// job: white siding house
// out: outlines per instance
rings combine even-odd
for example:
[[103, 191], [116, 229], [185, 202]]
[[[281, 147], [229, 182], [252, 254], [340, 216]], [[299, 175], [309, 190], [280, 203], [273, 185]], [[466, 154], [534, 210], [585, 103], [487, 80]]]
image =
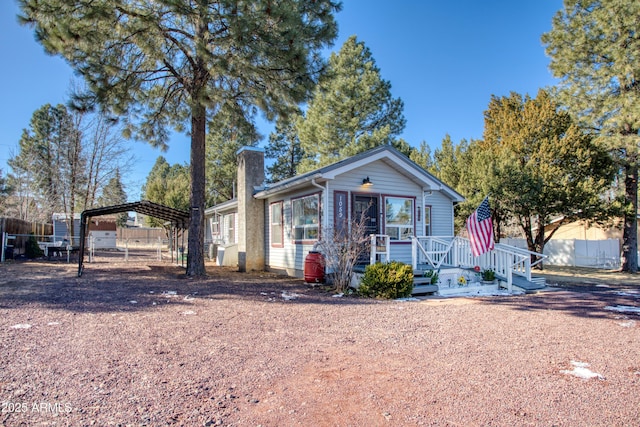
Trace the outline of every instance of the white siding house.
[[[235, 212], [243, 212], [239, 205], [246, 203], [262, 202], [263, 249], [264, 269], [285, 272], [290, 275], [303, 276], [305, 257], [323, 235], [332, 232], [336, 224], [340, 227], [341, 220], [360, 217], [362, 210], [366, 213], [368, 231], [373, 234], [389, 234], [391, 242], [391, 259], [411, 263], [411, 236], [453, 236], [454, 230], [453, 215], [454, 205], [463, 201], [463, 197], [427, 172], [391, 146], [384, 145], [314, 171], [272, 184], [262, 184], [255, 188], [250, 200], [240, 199], [207, 209], [208, 218], [229, 208]], [[256, 183], [264, 181], [264, 158], [261, 163], [239, 168], [239, 173], [249, 173], [258, 175], [246, 180]], [[255, 149], [245, 148], [239, 152], [239, 162], [246, 164], [247, 151], [254, 150], [252, 155], [255, 160]], [[239, 225], [254, 223], [254, 219], [237, 217]]]
[[214, 257], [219, 265], [232, 266], [237, 266], [238, 260], [237, 256], [238, 236], [238, 201], [234, 199], [205, 210], [205, 245], [210, 249], [208, 252], [210, 257]]
[[52, 217], [53, 225], [53, 238], [54, 242], [59, 242], [66, 241], [65, 245], [68, 244], [77, 245], [80, 238], [80, 221], [81, 213], [75, 213], [73, 219], [73, 236], [70, 236], [70, 218], [68, 214], [62, 213], [54, 213]]

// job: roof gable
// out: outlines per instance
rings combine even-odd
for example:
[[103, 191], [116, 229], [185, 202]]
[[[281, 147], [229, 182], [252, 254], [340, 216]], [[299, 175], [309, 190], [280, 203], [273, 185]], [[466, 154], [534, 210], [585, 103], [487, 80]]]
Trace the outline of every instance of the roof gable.
[[383, 145], [355, 155], [332, 164], [298, 176], [267, 185], [263, 190], [258, 192], [254, 197], [265, 198], [278, 193], [304, 186], [313, 181], [321, 181], [332, 180], [342, 174], [378, 161], [382, 161], [400, 173], [419, 183], [427, 191], [441, 191], [449, 197], [454, 202], [464, 202], [464, 197], [429, 173], [392, 146], [388, 145]]

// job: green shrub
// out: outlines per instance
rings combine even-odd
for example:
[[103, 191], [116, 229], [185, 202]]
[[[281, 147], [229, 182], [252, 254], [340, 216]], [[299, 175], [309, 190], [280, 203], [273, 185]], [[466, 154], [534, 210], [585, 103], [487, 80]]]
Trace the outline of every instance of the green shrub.
[[30, 235], [26, 243], [25, 250], [25, 254], [27, 258], [32, 259], [44, 256], [44, 253], [40, 248], [34, 235]]
[[430, 278], [430, 284], [435, 285], [438, 283], [439, 279], [439, 275], [438, 271], [434, 270], [428, 270], [425, 274], [425, 276]]
[[482, 280], [485, 281], [493, 281], [495, 278], [495, 273], [493, 269], [486, 269], [482, 271]]
[[389, 263], [377, 263], [366, 267], [358, 292], [363, 296], [370, 297], [392, 299], [406, 297], [410, 296], [413, 290], [413, 271], [411, 266], [397, 261], [393, 261]]

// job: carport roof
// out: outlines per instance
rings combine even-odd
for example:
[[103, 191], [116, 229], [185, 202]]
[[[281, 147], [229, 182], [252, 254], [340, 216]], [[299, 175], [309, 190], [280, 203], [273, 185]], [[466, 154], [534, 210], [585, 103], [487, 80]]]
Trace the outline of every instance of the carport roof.
[[189, 212], [172, 208], [159, 204], [144, 200], [141, 201], [117, 205], [98, 208], [86, 210], [81, 213], [84, 218], [118, 213], [127, 212], [135, 212], [164, 220], [171, 223], [175, 227], [183, 229], [187, 229], [190, 217]]
[[170, 222], [173, 227], [183, 229], [188, 228], [190, 217], [189, 212], [176, 209], [148, 201], [145, 200], [137, 202], [129, 203], [86, 210], [81, 213], [81, 229], [80, 238], [79, 257], [78, 276], [82, 276], [85, 244], [85, 236], [87, 229], [87, 219], [91, 217], [106, 215], [131, 211], [154, 217]]

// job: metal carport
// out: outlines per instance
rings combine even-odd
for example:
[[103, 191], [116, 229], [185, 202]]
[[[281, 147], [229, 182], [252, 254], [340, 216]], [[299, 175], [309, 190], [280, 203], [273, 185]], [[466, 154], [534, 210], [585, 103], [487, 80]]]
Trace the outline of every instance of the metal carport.
[[82, 212], [81, 217], [78, 277], [82, 276], [86, 233], [87, 233], [89, 220], [92, 217], [127, 212], [135, 212], [164, 220], [171, 223], [171, 227], [177, 229], [187, 229], [189, 224], [190, 216], [189, 212], [172, 208], [159, 204], [144, 200], [141, 201], [86, 210]]

